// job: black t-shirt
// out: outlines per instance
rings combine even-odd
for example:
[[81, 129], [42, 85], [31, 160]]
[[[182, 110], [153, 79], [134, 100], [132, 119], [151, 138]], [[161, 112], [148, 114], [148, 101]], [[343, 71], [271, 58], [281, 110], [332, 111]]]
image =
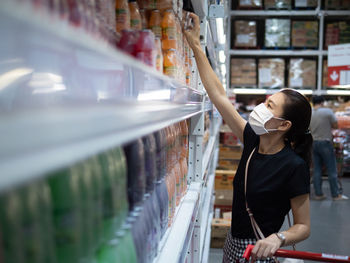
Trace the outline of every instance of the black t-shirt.
[[245, 168], [247, 160], [255, 146], [256, 150], [250, 162], [249, 166], [247, 184], [247, 197], [248, 205], [265, 237], [271, 234], [279, 231], [284, 221], [285, 216], [291, 208], [290, 203], [290, 199], [310, 192], [310, 177], [309, 170], [305, 161], [294, 152], [289, 146], [285, 146], [279, 153], [268, 155], [258, 153], [258, 147], [260, 138], [252, 129], [248, 122], [244, 131], [244, 148], [234, 181], [234, 192], [232, 210], [232, 222], [231, 226], [232, 236], [238, 238], [255, 238], [249, 217], [245, 207], [244, 186]]

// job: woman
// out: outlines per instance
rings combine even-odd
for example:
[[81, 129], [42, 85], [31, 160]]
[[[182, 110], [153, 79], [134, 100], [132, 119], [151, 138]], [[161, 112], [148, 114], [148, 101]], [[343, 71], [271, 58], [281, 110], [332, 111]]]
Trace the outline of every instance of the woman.
[[[311, 108], [306, 98], [296, 91], [288, 89], [283, 90], [269, 97], [266, 102], [257, 106], [249, 117], [248, 123], [241, 117], [229, 100], [220, 82], [211, 68], [205, 54], [201, 48], [199, 38], [200, 33], [199, 20], [195, 14], [189, 14], [193, 21], [193, 27], [184, 31], [186, 37], [193, 51], [202, 82], [211, 100], [219, 111], [225, 121], [244, 145], [242, 157], [235, 177], [231, 231], [228, 235], [224, 249], [224, 262], [234, 262], [241, 258], [247, 244], [255, 244], [252, 254], [252, 262], [274, 262], [273, 255], [281, 246], [291, 245], [306, 239], [310, 233], [309, 198], [310, 187], [309, 183], [310, 177], [309, 173], [310, 153], [312, 142], [312, 137], [308, 131], [311, 115]], [[246, 200], [251, 213], [261, 230], [264, 237], [258, 241], [247, 211]], [[291, 208], [293, 216], [293, 224], [287, 231], [279, 232], [285, 217]], [[245, 197], [245, 171], [248, 159], [251, 154], [247, 175], [247, 192]]]

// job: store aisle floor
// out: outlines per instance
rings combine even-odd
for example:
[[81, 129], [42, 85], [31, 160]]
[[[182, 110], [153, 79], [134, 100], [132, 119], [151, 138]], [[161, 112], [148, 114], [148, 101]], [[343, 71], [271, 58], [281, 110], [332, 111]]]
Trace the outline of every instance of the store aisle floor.
[[[337, 201], [335, 202], [331, 200], [329, 185], [327, 180], [324, 180], [323, 185], [324, 194], [327, 196], [327, 200], [319, 201], [311, 200], [310, 212], [311, 214], [311, 236], [303, 242], [297, 245], [297, 250], [314, 252], [319, 253], [329, 253], [350, 256], [350, 200], [344, 201]], [[222, 249], [210, 249], [209, 263], [222, 263]], [[350, 178], [342, 178], [343, 191], [346, 196], [350, 197]], [[284, 228], [288, 227], [286, 221], [283, 227]], [[305, 263], [310, 263], [315, 261], [305, 261]]]

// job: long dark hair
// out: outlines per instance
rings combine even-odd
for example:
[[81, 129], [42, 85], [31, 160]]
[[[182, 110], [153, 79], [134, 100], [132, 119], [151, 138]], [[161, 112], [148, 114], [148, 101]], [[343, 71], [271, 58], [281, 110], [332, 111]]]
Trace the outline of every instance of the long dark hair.
[[303, 158], [309, 167], [311, 163], [311, 151], [313, 140], [312, 136], [309, 131], [309, 127], [312, 113], [311, 106], [307, 98], [296, 90], [289, 89], [285, 89], [281, 91], [285, 96], [285, 103], [283, 106], [283, 118], [292, 122], [291, 129], [286, 133], [285, 137], [286, 141], [291, 145], [296, 154]]

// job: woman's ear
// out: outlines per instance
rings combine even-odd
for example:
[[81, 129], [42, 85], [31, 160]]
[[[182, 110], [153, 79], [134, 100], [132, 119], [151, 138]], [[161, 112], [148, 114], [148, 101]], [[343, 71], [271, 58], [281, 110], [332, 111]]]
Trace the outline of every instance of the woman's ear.
[[287, 132], [292, 126], [292, 122], [288, 120], [284, 120], [286, 121], [283, 121], [278, 129], [282, 131]]

